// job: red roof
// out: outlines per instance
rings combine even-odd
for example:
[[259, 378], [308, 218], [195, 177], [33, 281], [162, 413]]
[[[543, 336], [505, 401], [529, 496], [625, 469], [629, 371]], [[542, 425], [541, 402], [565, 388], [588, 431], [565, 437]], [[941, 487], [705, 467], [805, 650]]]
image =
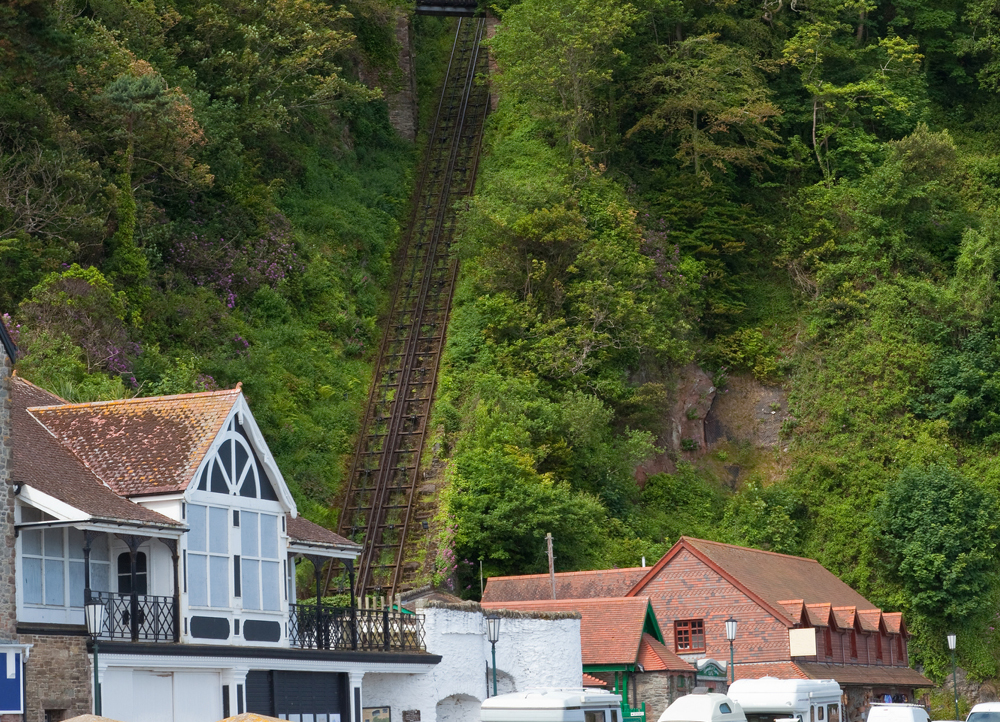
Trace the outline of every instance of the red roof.
[[815, 560], [687, 537], [682, 537], [666, 555], [651, 568], [643, 579], [630, 591], [629, 595], [639, 595], [646, 584], [654, 578], [667, 563], [683, 549], [687, 549], [738, 587], [793, 625], [801, 620], [789, 617], [781, 601], [801, 600], [803, 604], [828, 603], [838, 606], [851, 606], [864, 609], [872, 609], [874, 605]]
[[918, 672], [908, 667], [855, 665], [838, 665], [810, 662], [768, 662], [764, 663], [736, 663], [734, 676], [738, 679], [754, 679], [770, 676], [782, 679], [833, 679], [842, 685], [878, 685], [912, 687], [930, 687], [934, 684]]
[[290, 538], [294, 541], [298, 541], [308, 544], [317, 544], [323, 546], [361, 548], [360, 545], [313, 522], [306, 519], [300, 515], [293, 519], [289, 513], [287, 517], [287, 530]]
[[905, 624], [903, 623], [902, 613], [898, 612], [892, 613], [883, 613], [882, 618], [888, 633], [893, 634], [906, 634]]
[[[649, 570], [648, 568], [637, 567], [617, 569], [555, 573], [557, 599], [577, 599], [623, 597]], [[482, 598], [484, 602], [552, 600], [551, 580], [549, 574], [536, 574], [519, 576], [502, 576], [489, 578]]]
[[587, 687], [606, 687], [609, 683], [603, 681], [603, 680], [583, 672], [582, 677], [582, 686]]
[[861, 629], [868, 632], [876, 632], [880, 631], [882, 615], [881, 609], [867, 609], [865, 610], [859, 610], [857, 613], [860, 621]]
[[559, 611], [578, 612], [581, 616], [581, 634], [582, 660], [584, 665], [632, 665], [637, 661], [647, 613], [652, 613], [648, 597], [612, 598], [521, 601], [517, 602], [483, 602], [482, 607], [488, 609], [508, 609], [518, 611], [552, 612]]
[[184, 491], [241, 393], [238, 387], [230, 390], [92, 403], [51, 405], [30, 410], [58, 440], [69, 449], [118, 494], [124, 496]]
[[11, 380], [12, 414], [12, 482], [27, 485], [61, 501], [97, 519], [113, 521], [118, 520], [151, 524], [167, 527], [182, 527], [176, 521], [121, 497], [108, 488], [95, 474], [67, 449], [59, 443], [28, 409], [35, 406], [63, 403], [61, 399], [15, 375]]
[[807, 616], [809, 624], [815, 627], [826, 627], [830, 626], [831, 609], [831, 604], [827, 603], [815, 604], [806, 605]]
[[645, 671], [680, 671], [695, 672], [695, 667], [681, 658], [652, 636], [646, 633], [643, 634], [637, 661]]

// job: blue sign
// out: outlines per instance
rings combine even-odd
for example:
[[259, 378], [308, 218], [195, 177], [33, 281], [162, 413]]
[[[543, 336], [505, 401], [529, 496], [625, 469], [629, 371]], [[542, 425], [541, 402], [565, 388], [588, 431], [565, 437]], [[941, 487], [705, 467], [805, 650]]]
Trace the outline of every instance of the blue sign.
[[0, 714], [23, 714], [23, 686], [22, 681], [23, 667], [21, 662], [23, 653], [19, 650], [9, 649], [4, 650], [0, 647], [0, 656], [7, 658], [0, 660]]

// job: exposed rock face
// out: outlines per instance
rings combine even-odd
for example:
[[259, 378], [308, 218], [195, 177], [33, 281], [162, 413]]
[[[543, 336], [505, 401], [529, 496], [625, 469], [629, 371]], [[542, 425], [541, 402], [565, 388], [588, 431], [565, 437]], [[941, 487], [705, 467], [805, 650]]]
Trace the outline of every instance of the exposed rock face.
[[749, 375], [731, 376], [724, 391], [716, 396], [704, 422], [705, 448], [710, 449], [715, 445], [726, 442], [748, 442], [758, 448], [775, 448], [779, 445], [782, 423], [789, 417], [787, 409], [787, 391], [779, 387], [765, 386]]
[[690, 364], [679, 371], [669, 414], [655, 443], [665, 450], [638, 467], [635, 473], [636, 480], [641, 484], [650, 476], [659, 473], [673, 473], [676, 469], [676, 458], [695, 458], [703, 453], [706, 447], [704, 420], [712, 406], [716, 395], [716, 390], [710, 377], [696, 364]]
[[399, 91], [388, 95], [387, 100], [390, 122], [395, 130], [403, 137], [411, 141], [415, 140], [417, 128], [417, 99], [413, 42], [412, 38], [411, 15], [400, 8], [397, 12], [395, 33], [399, 48], [398, 64], [401, 75]]

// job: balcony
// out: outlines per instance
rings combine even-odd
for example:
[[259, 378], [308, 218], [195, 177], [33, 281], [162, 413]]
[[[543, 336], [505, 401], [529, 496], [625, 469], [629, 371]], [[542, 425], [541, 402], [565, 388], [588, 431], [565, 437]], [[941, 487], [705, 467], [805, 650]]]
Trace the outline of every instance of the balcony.
[[425, 651], [423, 616], [382, 609], [354, 609], [312, 604], [291, 604], [290, 609], [289, 640], [290, 646], [304, 649], [409, 652]]
[[124, 640], [136, 642], [153, 642], [174, 643], [178, 641], [178, 613], [175, 597], [166, 596], [90, 591], [90, 601], [101, 603], [105, 608], [103, 629], [98, 638], [113, 640]]

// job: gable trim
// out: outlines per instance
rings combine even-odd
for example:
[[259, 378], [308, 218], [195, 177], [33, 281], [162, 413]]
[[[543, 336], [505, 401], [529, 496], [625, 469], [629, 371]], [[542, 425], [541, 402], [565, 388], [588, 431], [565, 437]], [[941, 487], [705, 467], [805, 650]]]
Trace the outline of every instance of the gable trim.
[[640, 591], [657, 576], [664, 567], [683, 550], [686, 550], [707, 566], [725, 579], [771, 615], [782, 624], [788, 628], [793, 628], [795, 625], [784, 612], [777, 609], [753, 592], [738, 580], [689, 543], [686, 537], [682, 536], [678, 541], [650, 570], [625, 596], [637, 596]]
[[279, 502], [286, 512], [290, 513], [293, 518], [297, 517], [297, 506], [244, 397], [242, 390], [229, 411], [222, 424], [215, 432], [214, 438], [196, 467], [192, 476], [187, 482], [184, 492], [185, 498], [189, 492], [198, 491], [196, 483], [209, 463], [215, 456], [222, 444], [220, 438], [226, 431], [229, 425], [235, 418], [240, 423], [256, 453], [262, 467], [262, 471], [276, 493]]

